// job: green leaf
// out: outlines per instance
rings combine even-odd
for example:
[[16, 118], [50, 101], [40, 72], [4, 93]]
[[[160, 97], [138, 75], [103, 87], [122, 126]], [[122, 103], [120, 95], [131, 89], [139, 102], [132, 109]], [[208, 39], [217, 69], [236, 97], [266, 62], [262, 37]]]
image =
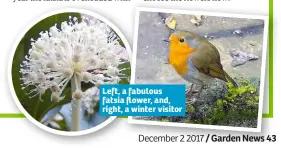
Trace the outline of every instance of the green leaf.
[[131, 69], [130, 62], [126, 62], [118, 66], [119, 69], [124, 69], [124, 68], [127, 70], [123, 70], [121, 73], [127, 77], [127, 78], [120, 79], [122, 80], [118, 83], [121, 84], [127, 84], [131, 83], [129, 82], [131, 74]]
[[71, 100], [71, 90], [69, 87], [65, 89], [64, 93], [65, 95], [65, 99], [64, 99], [58, 103], [52, 103], [50, 97], [51, 93], [52, 92], [48, 91], [43, 95], [42, 95], [40, 99], [44, 101], [40, 101], [39, 96], [35, 96], [34, 98], [30, 98], [27, 94], [31, 88], [27, 88], [23, 90], [21, 88], [21, 75], [19, 71], [21, 62], [24, 60], [24, 56], [28, 54], [28, 52], [31, 47], [31, 38], [36, 39], [39, 37], [39, 32], [49, 30], [49, 28], [56, 24], [59, 24], [64, 21], [68, 21], [69, 20], [69, 16], [76, 17], [78, 18], [78, 21], [81, 21], [81, 17], [79, 13], [62, 13], [60, 14], [54, 15], [46, 18], [39, 22], [35, 25], [27, 32], [18, 45], [14, 55], [12, 66], [12, 71], [11, 71], [13, 82], [14, 89], [18, 98], [22, 105], [29, 114], [38, 121], [40, 121], [46, 113], [55, 107], [60, 106], [61, 106], [70, 102]]
[[53, 122], [56, 122], [60, 127], [61, 128], [57, 130], [66, 131], [71, 131], [69, 129], [71, 128], [67, 127], [67, 124], [63, 115], [61, 114], [60, 114], [63, 118], [64, 119], [59, 121], [53, 120]]

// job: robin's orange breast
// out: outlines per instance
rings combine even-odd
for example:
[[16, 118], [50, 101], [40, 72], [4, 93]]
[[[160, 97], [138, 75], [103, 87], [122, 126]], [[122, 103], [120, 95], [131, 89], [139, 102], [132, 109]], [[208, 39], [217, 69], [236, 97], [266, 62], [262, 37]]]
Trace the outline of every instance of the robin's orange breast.
[[172, 53], [172, 51], [169, 55], [169, 60], [171, 65], [172, 65], [179, 75], [184, 76], [186, 75], [188, 70], [188, 66], [187, 62], [189, 55], [185, 54], [186, 55], [182, 54], [180, 55], [176, 53]]
[[184, 76], [187, 74], [188, 68], [188, 61], [187, 63], [189, 56], [195, 51], [192, 47], [191, 49], [187, 44], [177, 44], [176, 41], [178, 39], [174, 39], [175, 37], [176, 36], [171, 36], [170, 40], [171, 40], [170, 46], [169, 61], [171, 65], [172, 65], [179, 75]]

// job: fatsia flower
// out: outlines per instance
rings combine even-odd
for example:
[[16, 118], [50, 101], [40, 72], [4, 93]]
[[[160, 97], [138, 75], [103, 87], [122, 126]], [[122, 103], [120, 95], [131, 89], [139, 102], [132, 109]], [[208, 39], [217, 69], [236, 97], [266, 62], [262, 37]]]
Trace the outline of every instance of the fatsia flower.
[[99, 88], [97, 87], [93, 87], [85, 91], [85, 97], [83, 99], [83, 103], [86, 110], [88, 114], [93, 114], [95, 111], [94, 110], [97, 105], [99, 101]]
[[25, 58], [21, 65], [20, 73], [22, 74], [22, 88], [30, 87], [32, 88], [28, 93], [31, 98], [39, 95], [39, 99], [49, 88], [52, 92], [51, 97], [51, 102], [58, 102], [64, 98], [63, 92], [70, 81], [74, 82], [76, 88], [72, 95], [73, 99], [82, 99], [84, 94], [81, 90], [81, 82], [90, 83], [96, 86], [97, 85], [107, 83], [117, 83], [125, 76], [120, 73], [123, 69], [119, 69], [117, 66], [125, 62], [121, 58], [129, 58], [123, 55], [122, 53], [127, 50], [121, 46], [119, 42], [120, 40], [118, 36], [113, 32], [109, 26], [102, 22], [83, 17], [82, 21], [80, 23], [77, 18], [70, 18], [69, 21], [62, 22], [60, 25], [54, 24], [49, 30], [40, 32], [40, 36], [37, 40], [31, 39], [31, 48]]

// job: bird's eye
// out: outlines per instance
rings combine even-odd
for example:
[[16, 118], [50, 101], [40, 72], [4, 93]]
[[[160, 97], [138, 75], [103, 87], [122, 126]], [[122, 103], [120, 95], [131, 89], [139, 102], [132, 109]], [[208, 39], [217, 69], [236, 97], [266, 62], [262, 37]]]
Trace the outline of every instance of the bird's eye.
[[178, 40], [182, 43], [185, 41], [184, 38], [180, 38], [182, 39]]

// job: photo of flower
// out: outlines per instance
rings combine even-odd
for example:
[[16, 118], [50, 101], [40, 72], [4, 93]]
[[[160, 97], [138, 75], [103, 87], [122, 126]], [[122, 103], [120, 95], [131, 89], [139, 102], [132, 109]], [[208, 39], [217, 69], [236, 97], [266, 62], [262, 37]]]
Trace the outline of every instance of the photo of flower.
[[13, 59], [12, 72], [11, 71], [14, 89], [19, 101], [23, 108], [32, 118], [44, 125], [52, 129], [63, 131], [78, 131], [90, 129], [106, 121], [110, 117], [99, 116], [99, 84], [129, 84], [130, 78], [130, 61], [128, 47], [125, 40], [110, 26], [101, 20], [90, 15], [74, 12], [68, 12], [66, 13], [61, 13], [50, 16], [42, 20], [33, 26], [24, 36], [18, 45]]

